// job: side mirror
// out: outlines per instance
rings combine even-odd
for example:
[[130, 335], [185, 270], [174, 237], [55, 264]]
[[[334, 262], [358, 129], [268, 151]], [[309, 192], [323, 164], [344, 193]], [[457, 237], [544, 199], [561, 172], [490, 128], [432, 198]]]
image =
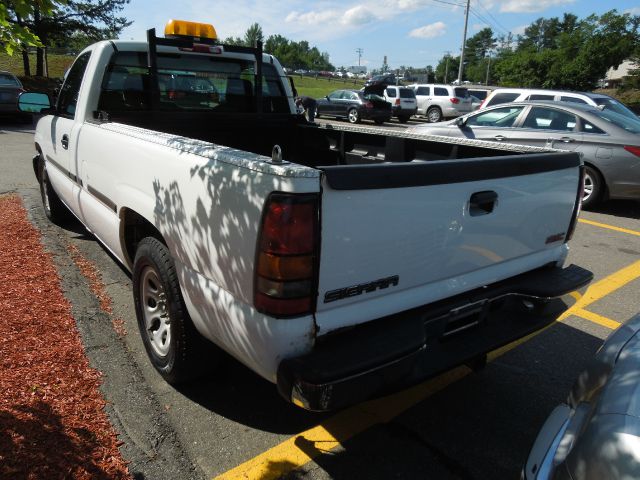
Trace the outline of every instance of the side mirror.
[[325, 99], [328, 101], [330, 101], [330, 99], [328, 95], [324, 97], [326, 98]]
[[48, 94], [35, 92], [27, 92], [20, 95], [18, 101], [18, 108], [21, 112], [30, 113], [42, 113], [44, 110], [52, 109], [52, 104]]
[[454, 124], [459, 127], [461, 127], [465, 126], [467, 121], [466, 117], [459, 117], [454, 120]]

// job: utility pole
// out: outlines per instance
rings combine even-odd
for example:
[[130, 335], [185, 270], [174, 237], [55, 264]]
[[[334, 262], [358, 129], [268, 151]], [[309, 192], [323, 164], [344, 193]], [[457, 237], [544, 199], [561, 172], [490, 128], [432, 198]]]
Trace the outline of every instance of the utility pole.
[[445, 66], [444, 84], [448, 83], [448, 68], [450, 57], [450, 51], [446, 51], [445, 54], [446, 61]]
[[358, 54], [358, 58], [359, 58], [358, 62], [358, 66], [362, 65], [361, 64], [361, 58], [364, 51], [362, 48], [357, 48], [356, 51]]
[[464, 64], [464, 58], [466, 38], [469, 13], [470, 5], [470, 0], [467, 0], [467, 3], [465, 11], [465, 18], [463, 38], [462, 45], [460, 60], [458, 76], [458, 84], [462, 83], [463, 70]]
[[489, 51], [488, 59], [488, 63], [487, 68], [485, 85], [489, 85], [489, 76], [491, 61], [491, 54]]

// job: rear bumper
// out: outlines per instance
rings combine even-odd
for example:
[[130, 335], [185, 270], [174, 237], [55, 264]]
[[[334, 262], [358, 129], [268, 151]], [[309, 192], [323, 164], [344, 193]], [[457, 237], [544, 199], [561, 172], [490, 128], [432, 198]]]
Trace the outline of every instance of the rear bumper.
[[[591, 272], [573, 265], [567, 268], [546, 267], [436, 303], [384, 318], [319, 339], [313, 351], [301, 356], [283, 360], [279, 365], [277, 375], [278, 390], [285, 399], [305, 409], [316, 411], [334, 410], [406, 387], [473, 359], [541, 328], [555, 320], [567, 307], [567, 302], [574, 299], [569, 293], [586, 288], [592, 277]], [[552, 299], [541, 313], [537, 308], [527, 312], [522, 304], [521, 299]]]

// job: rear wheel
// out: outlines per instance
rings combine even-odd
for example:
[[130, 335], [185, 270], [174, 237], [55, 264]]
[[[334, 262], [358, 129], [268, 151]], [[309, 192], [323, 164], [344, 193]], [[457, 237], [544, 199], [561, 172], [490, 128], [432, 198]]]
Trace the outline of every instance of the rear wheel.
[[70, 212], [57, 195], [50, 182], [45, 162], [40, 158], [38, 162], [38, 177], [40, 185], [40, 190], [44, 211], [47, 218], [54, 224], [61, 225], [68, 221], [70, 217]]
[[203, 373], [214, 364], [205, 353], [215, 352], [215, 347], [202, 338], [196, 330], [189, 316], [181, 293], [174, 262], [167, 247], [156, 238], [146, 237], [139, 244], [136, 252], [133, 270], [133, 289], [136, 314], [139, 328], [146, 351], [154, 367], [169, 384], [177, 384], [191, 379]]
[[427, 115], [426, 115], [429, 122], [434, 123], [441, 121], [442, 117], [442, 113], [440, 109], [437, 107], [430, 107], [427, 111]]
[[348, 112], [348, 119], [349, 123], [355, 124], [360, 122], [360, 116], [357, 109], [353, 108], [351, 108]]
[[585, 166], [584, 185], [583, 197], [582, 200], [584, 208], [589, 208], [594, 206], [601, 201], [604, 184], [600, 173], [590, 166]]

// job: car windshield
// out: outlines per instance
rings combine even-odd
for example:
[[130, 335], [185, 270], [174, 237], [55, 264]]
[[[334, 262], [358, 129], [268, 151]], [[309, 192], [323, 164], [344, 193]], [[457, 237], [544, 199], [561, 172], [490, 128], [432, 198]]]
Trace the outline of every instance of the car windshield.
[[616, 100], [612, 98], [606, 97], [600, 97], [598, 98], [594, 98], [595, 103], [600, 106], [604, 106], [604, 109], [615, 112], [619, 114], [632, 119], [636, 120], [639, 118], [634, 113], [621, 103]]
[[615, 111], [605, 109], [605, 110], [597, 112], [597, 115], [604, 120], [617, 126], [631, 133], [640, 134], [640, 120], [638, 117], [632, 118], [621, 114]]
[[0, 86], [20, 86], [20, 84], [18, 80], [13, 75], [7, 74], [0, 74]]

